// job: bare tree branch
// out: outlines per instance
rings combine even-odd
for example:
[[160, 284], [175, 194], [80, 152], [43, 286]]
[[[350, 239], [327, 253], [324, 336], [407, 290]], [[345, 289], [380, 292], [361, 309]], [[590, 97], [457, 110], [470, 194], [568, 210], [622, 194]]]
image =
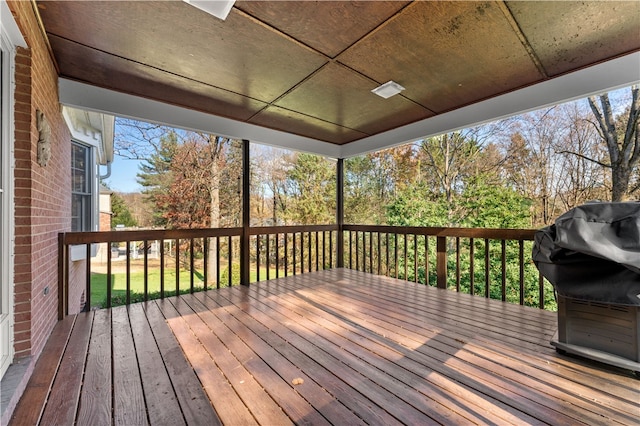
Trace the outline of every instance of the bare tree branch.
[[610, 168], [613, 167], [609, 164], [604, 163], [600, 161], [596, 160], [582, 154], [575, 152], [566, 150], [562, 150], [560, 151], [555, 151], [556, 154], [568, 154], [576, 156], [599, 165], [606, 168]]

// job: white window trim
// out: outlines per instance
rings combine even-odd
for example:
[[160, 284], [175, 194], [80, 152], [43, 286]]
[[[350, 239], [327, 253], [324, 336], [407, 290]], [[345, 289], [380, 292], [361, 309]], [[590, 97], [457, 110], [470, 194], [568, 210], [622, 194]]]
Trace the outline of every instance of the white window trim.
[[[79, 144], [90, 148], [90, 154], [89, 167], [91, 167], [90, 173], [91, 195], [91, 219], [90, 231], [97, 231], [99, 226], [99, 169], [98, 164], [99, 160], [108, 161], [108, 154], [105, 153], [105, 143], [106, 139], [112, 138], [113, 116], [109, 119], [108, 123], [105, 123], [104, 115], [92, 112], [85, 111], [64, 106], [62, 113], [71, 135], [71, 143]], [[70, 261], [77, 261], [86, 259], [86, 250], [85, 246], [70, 246]], [[92, 257], [96, 256], [98, 245], [92, 245], [91, 254]]]
[[[3, 321], [7, 321], [8, 327], [7, 335], [0, 336], [0, 339], [8, 339], [8, 354], [0, 353], [0, 379], [4, 374], [7, 368], [13, 362], [14, 348], [14, 287], [15, 223], [14, 212], [15, 208], [14, 197], [14, 171], [15, 167], [14, 148], [15, 127], [14, 120], [15, 67], [16, 47], [28, 47], [5, 1], [0, 0], [0, 50], [2, 54], [2, 97], [0, 101], [2, 105], [2, 128], [0, 129], [2, 142], [0, 146], [2, 166], [2, 190], [0, 194], [4, 210], [0, 219], [0, 226], [2, 230], [0, 242], [0, 262], [2, 262], [1, 284], [0, 289], [2, 293], [2, 307], [0, 315]], [[7, 344], [4, 340], [2, 344]]]
[[[99, 224], [99, 183], [98, 185], [99, 175], [98, 176], [99, 169], [96, 162], [96, 146], [92, 144], [90, 145], [72, 138], [72, 143], [74, 143], [85, 146], [89, 149], [89, 158], [88, 167], [90, 167], [89, 173], [91, 197], [90, 198], [90, 208], [91, 212], [90, 219], [90, 225], [88, 230], [84, 230], [81, 232], [97, 231]], [[70, 261], [86, 260], [86, 249], [84, 245], [70, 246]], [[91, 257], [95, 257], [97, 253], [97, 245], [93, 243], [91, 251]]]

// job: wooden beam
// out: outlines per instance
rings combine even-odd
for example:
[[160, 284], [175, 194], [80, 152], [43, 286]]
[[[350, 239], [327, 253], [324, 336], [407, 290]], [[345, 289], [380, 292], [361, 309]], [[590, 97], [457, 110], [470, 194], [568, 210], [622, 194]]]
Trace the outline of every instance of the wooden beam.
[[437, 288], [447, 289], [447, 254], [446, 237], [438, 236], [437, 239]]
[[[250, 242], [250, 140], [243, 140], [242, 153], [242, 171], [243, 175], [242, 180], [242, 231], [240, 249], [241, 265], [241, 284], [248, 286], [250, 281], [250, 252], [249, 248]], [[229, 273], [231, 276], [231, 268]]]
[[343, 234], [344, 218], [344, 169], [343, 158], [338, 158], [336, 166], [336, 224], [338, 225], [337, 238], [337, 267], [340, 268], [344, 267], [344, 238]]

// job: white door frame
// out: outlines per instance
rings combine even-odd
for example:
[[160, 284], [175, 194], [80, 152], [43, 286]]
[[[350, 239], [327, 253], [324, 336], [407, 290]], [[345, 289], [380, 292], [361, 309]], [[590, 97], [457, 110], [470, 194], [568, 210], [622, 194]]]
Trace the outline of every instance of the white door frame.
[[0, 0], [0, 57], [1, 65], [0, 69], [1, 99], [2, 110], [0, 133], [2, 142], [0, 146], [0, 379], [13, 360], [14, 348], [14, 252], [15, 241], [14, 232], [15, 227], [14, 216], [15, 203], [14, 198], [14, 140], [15, 134], [14, 127], [15, 55], [17, 46], [26, 47], [26, 43], [16, 24], [5, 0]]

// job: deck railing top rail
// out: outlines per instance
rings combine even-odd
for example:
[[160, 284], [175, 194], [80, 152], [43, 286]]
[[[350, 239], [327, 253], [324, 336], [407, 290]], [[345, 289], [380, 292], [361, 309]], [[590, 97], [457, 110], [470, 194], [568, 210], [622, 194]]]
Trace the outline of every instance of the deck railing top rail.
[[237, 227], [235, 228], [210, 228], [188, 229], [173, 229], [139, 230], [106, 231], [84, 232], [69, 232], [60, 234], [65, 244], [69, 245], [93, 243], [122, 242], [131, 241], [183, 239], [212, 237], [237, 236], [241, 234], [242, 228]]
[[533, 241], [536, 229], [517, 229], [495, 228], [471, 228], [449, 227], [418, 227], [402, 226], [345, 224], [342, 228], [346, 231], [375, 232], [398, 234], [423, 235], [441, 237], [480, 238], [486, 238], [496, 240], [516, 240]]

